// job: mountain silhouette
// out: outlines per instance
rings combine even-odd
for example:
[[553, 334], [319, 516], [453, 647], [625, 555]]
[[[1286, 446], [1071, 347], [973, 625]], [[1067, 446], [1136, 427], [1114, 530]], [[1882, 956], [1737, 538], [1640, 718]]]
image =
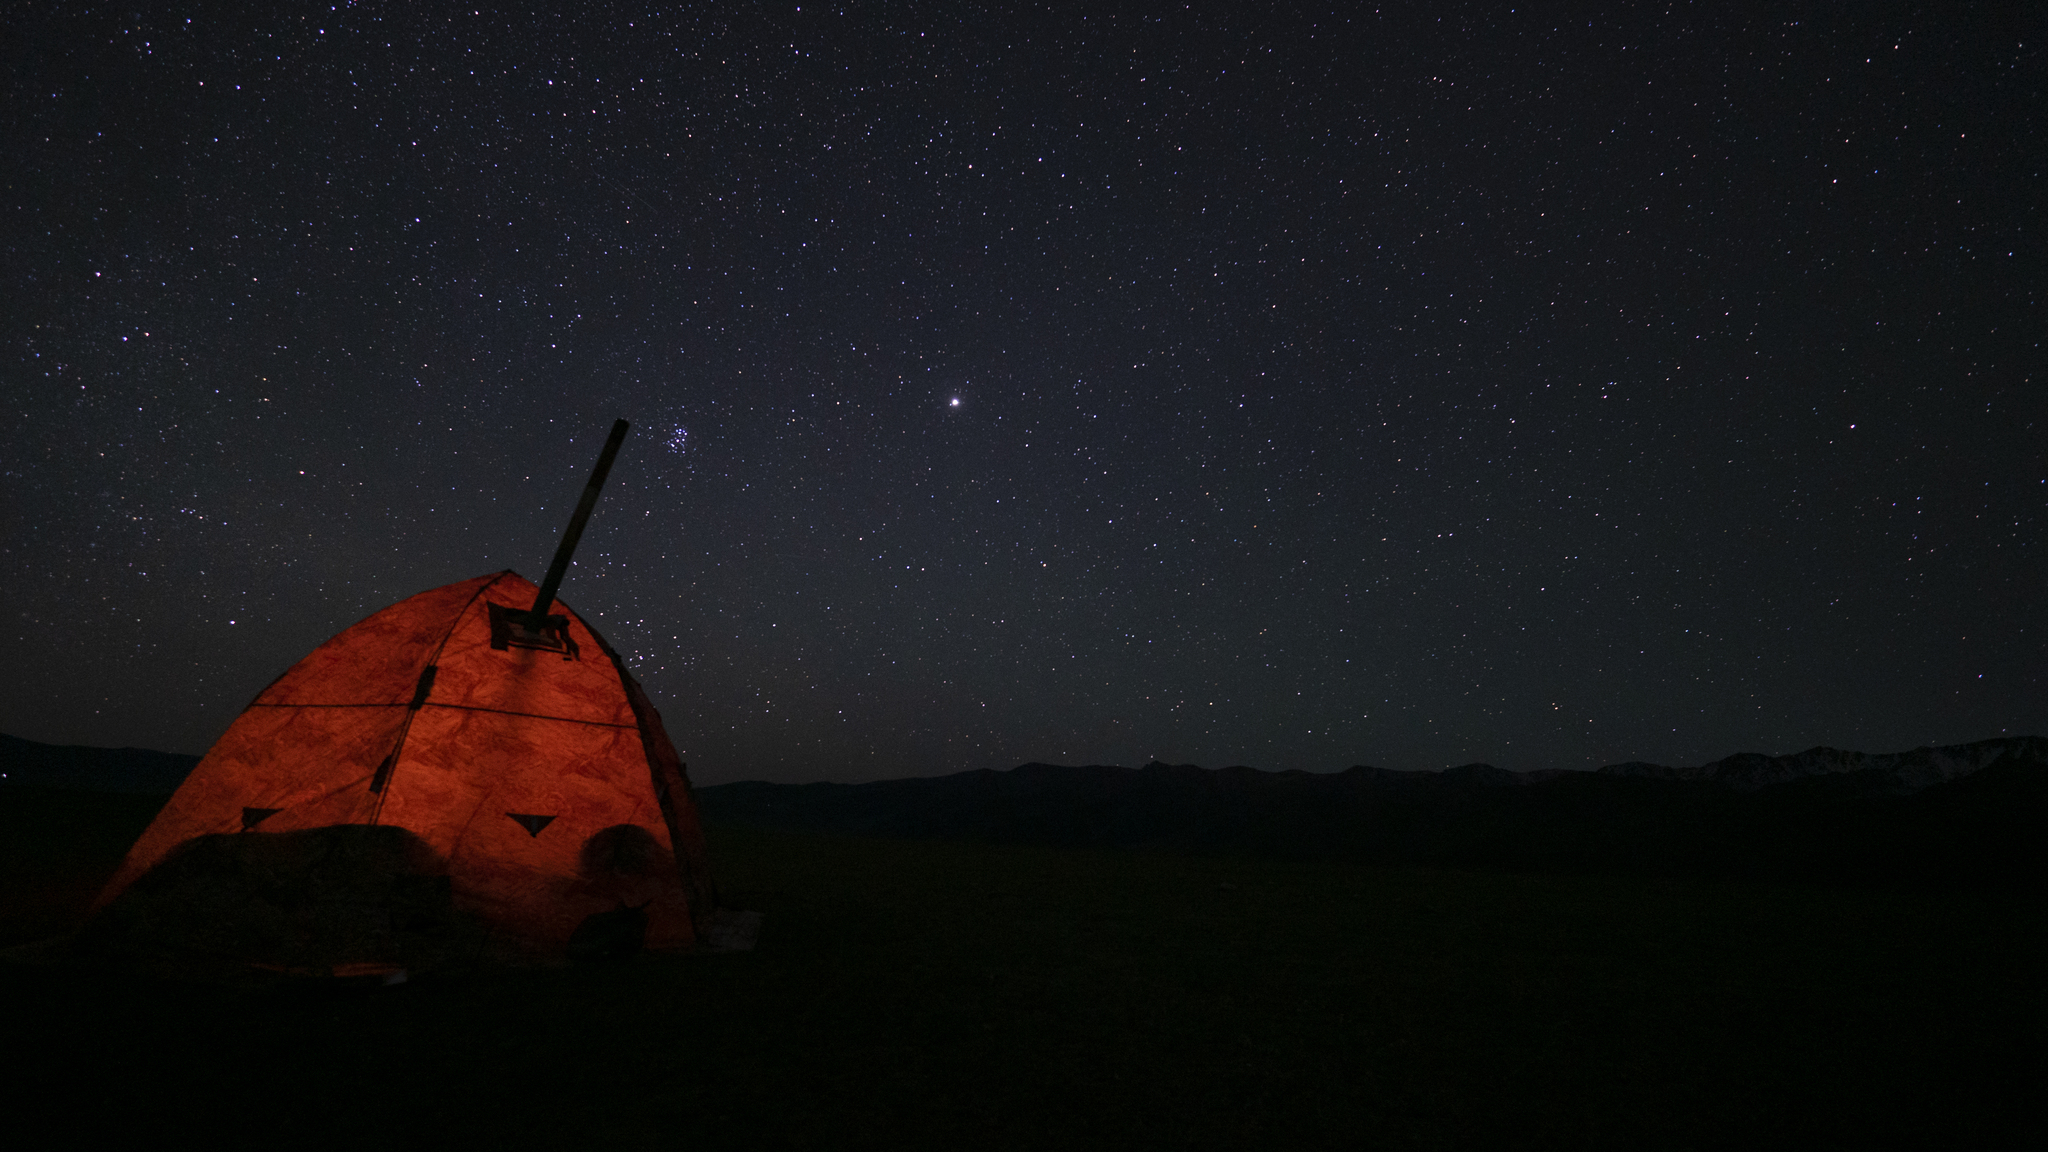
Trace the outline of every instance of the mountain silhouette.
[[72, 790], [139, 794], [171, 794], [199, 761], [201, 757], [136, 748], [107, 748], [73, 745], [49, 745], [0, 733], [0, 785], [21, 785]]
[[2011, 737], [1878, 756], [1821, 747], [1786, 756], [1738, 755], [1691, 769], [1629, 762], [1594, 771], [1511, 772], [1481, 763], [1424, 773], [1361, 766], [1325, 774], [1153, 763], [1140, 768], [1027, 764], [1014, 769], [856, 784], [742, 782], [698, 789], [701, 809], [712, 822], [859, 835], [1166, 850], [1395, 864], [1891, 883], [1916, 882], [2002, 887], [2037, 883], [2041, 819], [2048, 814], [2048, 739]]

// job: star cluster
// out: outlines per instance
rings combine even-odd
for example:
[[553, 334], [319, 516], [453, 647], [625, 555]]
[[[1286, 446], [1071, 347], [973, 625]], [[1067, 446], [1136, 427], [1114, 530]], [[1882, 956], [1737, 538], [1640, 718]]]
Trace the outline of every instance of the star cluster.
[[865, 779], [1044, 761], [1427, 767], [1479, 759], [1514, 768], [1677, 762], [1825, 744], [1883, 750], [2044, 728], [2042, 528], [2048, 485], [2040, 375], [2041, 50], [2016, 26], [1837, 15], [1826, 25], [1710, 6], [1583, 13], [1474, 7], [787, 5], [432, 11], [402, 4], [98, 10], [66, 3], [10, 15], [3, 278], [7, 295], [0, 567], [14, 621], [0, 730], [42, 740], [202, 750], [261, 686], [325, 637], [406, 594], [506, 566], [539, 576], [613, 417], [636, 423], [561, 595], [630, 656], [699, 779]]

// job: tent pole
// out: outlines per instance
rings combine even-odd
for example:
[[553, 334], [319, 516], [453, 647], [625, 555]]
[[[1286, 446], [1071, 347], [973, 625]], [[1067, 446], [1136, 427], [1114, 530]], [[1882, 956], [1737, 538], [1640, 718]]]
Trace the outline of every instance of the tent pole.
[[619, 419], [615, 423], [573, 515], [565, 531], [530, 613], [534, 628], [540, 627], [566, 573], [567, 568], [607, 477], [608, 473], [629, 426], [627, 420]]

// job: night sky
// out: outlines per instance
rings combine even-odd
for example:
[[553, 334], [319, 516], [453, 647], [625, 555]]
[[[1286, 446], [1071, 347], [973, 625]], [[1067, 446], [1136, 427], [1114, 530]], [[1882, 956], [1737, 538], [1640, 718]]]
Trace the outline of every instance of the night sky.
[[405, 595], [506, 567], [539, 578], [613, 418], [635, 422], [561, 596], [630, 657], [699, 782], [881, 778], [1043, 762], [1425, 768], [1482, 760], [1517, 770], [1839, 746], [1878, 752], [2048, 729], [2048, 401], [2042, 385], [2043, 29], [2011, 13], [1764, 5], [1470, 7], [758, 5], [422, 14], [423, 5], [147, 6], [148, 12], [12, 4], [4, 21], [0, 561], [10, 620], [0, 730], [36, 740], [202, 752], [258, 690], [323, 639]]

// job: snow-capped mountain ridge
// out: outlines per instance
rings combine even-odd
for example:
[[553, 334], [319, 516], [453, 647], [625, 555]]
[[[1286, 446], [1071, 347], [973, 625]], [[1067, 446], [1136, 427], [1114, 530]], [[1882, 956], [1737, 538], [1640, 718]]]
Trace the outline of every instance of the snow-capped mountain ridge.
[[1887, 790], [1903, 794], [1967, 776], [2007, 756], [2022, 760], [2048, 761], [2048, 738], [2016, 735], [1955, 745], [1924, 747], [1896, 753], [1872, 754], [1820, 746], [1779, 757], [1743, 752], [1704, 765], [1678, 768], [1635, 761], [1599, 768], [1601, 774], [1717, 783], [1744, 792], [1807, 778], [1863, 772], [1877, 773], [1886, 778]]

